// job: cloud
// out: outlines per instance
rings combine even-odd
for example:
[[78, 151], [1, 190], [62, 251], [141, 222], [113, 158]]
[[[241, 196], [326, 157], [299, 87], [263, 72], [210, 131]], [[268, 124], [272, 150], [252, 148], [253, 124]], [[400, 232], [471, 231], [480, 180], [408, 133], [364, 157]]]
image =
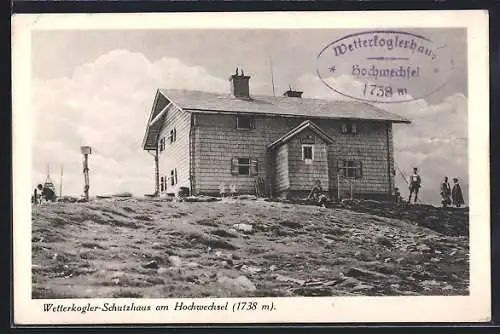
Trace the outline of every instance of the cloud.
[[32, 89], [32, 105], [36, 124], [33, 147], [33, 185], [45, 180], [47, 165], [50, 166], [52, 180], [59, 184], [59, 165], [64, 164], [63, 189], [65, 194], [80, 195], [83, 189], [82, 158], [80, 152], [80, 145], [90, 145], [95, 149], [89, 160], [91, 187], [91, 193], [98, 194], [130, 191], [137, 194], [150, 193], [154, 187], [153, 158], [140, 147], [155, 91], [158, 87], [226, 92], [228, 88], [227, 80], [212, 76], [204, 68], [196, 66], [190, 67], [176, 59], [164, 58], [152, 63], [141, 54], [122, 50], [115, 50], [98, 58], [93, 62], [77, 67], [72, 76], [45, 80], [34, 78]]

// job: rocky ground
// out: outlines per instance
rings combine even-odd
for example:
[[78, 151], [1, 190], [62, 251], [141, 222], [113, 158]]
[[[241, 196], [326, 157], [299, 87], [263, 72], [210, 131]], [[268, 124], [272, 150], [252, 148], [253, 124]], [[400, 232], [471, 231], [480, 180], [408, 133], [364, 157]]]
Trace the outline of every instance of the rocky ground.
[[228, 199], [210, 202], [178, 202], [131, 198], [93, 201], [89, 203], [53, 203], [33, 208], [32, 221], [32, 298], [135, 297], [161, 298], [176, 297], [290, 296], [338, 296], [361, 295], [377, 296], [422, 295], [468, 295], [469, 276], [468, 247], [468, 211], [464, 209], [444, 209], [421, 205], [401, 206], [371, 202], [347, 202], [330, 208], [251, 199]]

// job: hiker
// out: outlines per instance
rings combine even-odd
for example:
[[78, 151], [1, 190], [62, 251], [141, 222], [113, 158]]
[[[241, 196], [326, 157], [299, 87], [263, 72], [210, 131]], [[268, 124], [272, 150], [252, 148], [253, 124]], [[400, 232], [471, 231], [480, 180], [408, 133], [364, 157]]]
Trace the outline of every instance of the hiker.
[[418, 193], [421, 186], [421, 178], [417, 171], [417, 168], [413, 168], [413, 173], [410, 177], [410, 181], [409, 188], [410, 192], [409, 196], [408, 203], [411, 203], [411, 200], [412, 194], [415, 194], [414, 199], [414, 203], [418, 202], [417, 201]]
[[444, 177], [444, 181], [441, 183], [440, 190], [440, 194], [442, 198], [442, 200], [441, 202], [444, 208], [445, 208], [452, 203], [450, 196], [451, 196], [451, 189], [450, 185], [448, 181], [448, 177]]
[[35, 187], [32, 200], [34, 205], [37, 205], [41, 203], [41, 193], [43, 189], [43, 186], [40, 184], [38, 184], [37, 187]]
[[454, 185], [452, 191], [452, 198], [453, 206], [454, 204], [457, 208], [461, 208], [459, 207], [464, 204], [464, 201], [462, 191], [457, 178], [453, 178]]
[[327, 199], [326, 195], [325, 195], [321, 186], [321, 181], [317, 180], [314, 186], [311, 190], [307, 199], [311, 199], [318, 202], [319, 205], [322, 206], [326, 207]]

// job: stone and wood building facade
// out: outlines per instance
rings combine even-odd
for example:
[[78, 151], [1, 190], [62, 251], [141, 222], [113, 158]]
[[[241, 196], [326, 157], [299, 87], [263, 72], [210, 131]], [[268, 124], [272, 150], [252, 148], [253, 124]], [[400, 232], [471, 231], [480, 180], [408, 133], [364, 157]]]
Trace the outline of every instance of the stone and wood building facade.
[[193, 195], [201, 194], [218, 195], [222, 189], [232, 190], [240, 194], [255, 194], [257, 179], [265, 185], [266, 196], [306, 196], [316, 180], [320, 180], [323, 188], [329, 191], [331, 198], [344, 198], [352, 194], [354, 198], [383, 198], [392, 196], [394, 188], [394, 157], [392, 128], [394, 123], [410, 123], [408, 120], [363, 102], [326, 100], [303, 98], [301, 92], [288, 90], [283, 96], [250, 96], [249, 75], [235, 74], [230, 77], [231, 94], [224, 94], [196, 91], [157, 89], [142, 147], [155, 155], [155, 172], [156, 195], [173, 195], [183, 188]]

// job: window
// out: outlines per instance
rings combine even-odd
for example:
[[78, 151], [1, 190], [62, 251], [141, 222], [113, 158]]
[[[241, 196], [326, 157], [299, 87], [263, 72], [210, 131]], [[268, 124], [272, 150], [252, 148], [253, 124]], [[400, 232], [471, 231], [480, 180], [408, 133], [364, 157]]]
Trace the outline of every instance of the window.
[[232, 157], [231, 167], [231, 171], [232, 175], [244, 175], [253, 176], [258, 175], [258, 163], [256, 159], [236, 157], [234, 157], [233, 159]]
[[166, 188], [165, 185], [165, 178], [163, 176], [159, 179], [161, 180], [160, 183], [160, 189], [162, 193]]
[[175, 128], [171, 130], [170, 133], [170, 143], [174, 143], [176, 140], [176, 130]]
[[160, 140], [159, 144], [159, 148], [160, 152], [163, 152], [165, 149], [165, 139], [163, 136]]
[[337, 163], [337, 169], [340, 175], [341, 176], [349, 178], [362, 178], [362, 163], [361, 161], [351, 160], [338, 160]]
[[175, 185], [174, 170], [171, 170], [171, 175], [170, 180], [171, 186], [174, 186]]
[[314, 154], [313, 145], [302, 145], [302, 160], [306, 161], [307, 162], [312, 162], [312, 161], [314, 158]]
[[236, 116], [236, 125], [237, 129], [254, 129], [255, 127], [254, 121], [251, 117], [245, 116]]
[[341, 133], [344, 134], [355, 134], [357, 133], [357, 129], [355, 124], [351, 124], [345, 123], [341, 125]]

